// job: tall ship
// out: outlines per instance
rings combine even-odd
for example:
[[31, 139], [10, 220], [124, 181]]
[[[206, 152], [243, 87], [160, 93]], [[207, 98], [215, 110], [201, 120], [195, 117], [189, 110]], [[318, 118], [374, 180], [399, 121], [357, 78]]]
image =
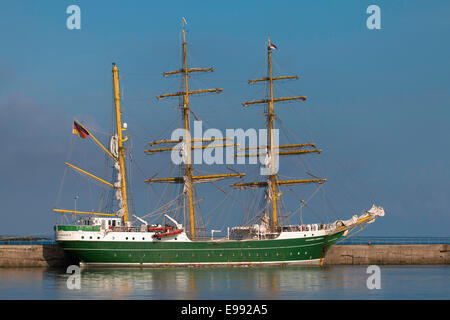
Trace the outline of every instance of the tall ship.
[[[279, 214], [283, 196], [282, 189], [291, 186], [309, 184], [322, 184], [326, 182], [325, 178], [283, 180], [278, 173], [278, 157], [295, 156], [321, 152], [314, 143], [279, 144], [275, 125], [275, 107], [278, 102], [305, 101], [306, 96], [274, 97], [274, 81], [299, 78], [295, 76], [274, 76], [272, 72], [272, 52], [278, 48], [268, 38], [267, 46], [267, 76], [248, 81], [249, 84], [265, 82], [268, 88], [266, 99], [243, 102], [244, 107], [263, 104], [266, 127], [266, 143], [258, 146], [241, 147], [229, 138], [192, 138], [190, 134], [193, 121], [189, 98], [193, 95], [212, 93], [220, 93], [222, 89], [191, 90], [189, 83], [190, 77], [199, 72], [213, 72], [213, 68], [191, 67], [188, 63], [185, 24], [182, 26], [182, 65], [180, 69], [164, 73], [164, 76], [180, 75], [182, 80], [181, 91], [160, 95], [158, 99], [177, 97], [182, 118], [184, 135], [181, 139], [152, 141], [145, 152], [151, 156], [161, 152], [178, 152], [183, 160], [179, 165], [179, 177], [149, 178], [144, 181], [149, 184], [174, 184], [182, 186], [176, 200], [180, 213], [163, 213], [161, 223], [149, 223], [144, 217], [133, 214], [130, 208], [130, 192], [128, 188], [128, 169], [126, 165], [127, 138], [124, 132], [128, 127], [122, 120], [121, 101], [118, 66], [114, 63], [112, 69], [115, 131], [107, 148], [93, 135], [92, 131], [78, 121], [74, 121], [73, 132], [83, 138], [93, 140], [113, 162], [113, 181], [107, 181], [66, 161], [67, 166], [79, 173], [87, 176], [110, 189], [115, 199], [116, 206], [107, 212], [84, 211], [73, 209], [53, 208], [54, 212], [65, 216], [72, 215], [72, 222], [55, 224], [55, 238], [58, 244], [84, 267], [141, 267], [282, 265], [288, 264], [311, 265], [321, 265], [329, 248], [341, 238], [363, 229], [379, 217], [384, 216], [384, 209], [374, 205], [368, 210], [347, 220], [339, 220], [323, 223], [304, 224], [301, 218], [298, 224], [284, 223]], [[206, 230], [197, 208], [195, 185], [199, 183], [212, 182], [234, 178], [242, 181], [230, 184], [231, 188], [240, 190], [259, 188], [264, 190], [263, 207], [254, 219], [242, 225], [227, 226], [224, 236], [214, 236], [214, 230]], [[235, 157], [249, 159], [255, 156], [263, 160], [264, 174], [260, 174], [259, 181], [243, 182], [245, 174], [238, 172], [201, 175], [196, 173], [191, 152], [208, 148], [235, 148]]]

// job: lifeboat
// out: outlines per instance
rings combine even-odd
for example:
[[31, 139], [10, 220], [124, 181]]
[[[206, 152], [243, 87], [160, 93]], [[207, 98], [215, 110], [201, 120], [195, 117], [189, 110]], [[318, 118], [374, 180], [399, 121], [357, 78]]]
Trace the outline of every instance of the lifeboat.
[[179, 229], [168, 232], [162, 233], [157, 233], [151, 236], [154, 238], [159, 238], [171, 236], [179, 234], [184, 231], [182, 230], [184, 229]]

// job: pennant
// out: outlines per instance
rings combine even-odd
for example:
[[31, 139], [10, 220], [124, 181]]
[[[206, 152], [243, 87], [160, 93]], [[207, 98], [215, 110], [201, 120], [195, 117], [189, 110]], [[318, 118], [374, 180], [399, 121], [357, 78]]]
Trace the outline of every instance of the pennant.
[[75, 121], [74, 120], [73, 130], [73, 134], [77, 134], [80, 137], [84, 139], [88, 136], [89, 136], [89, 133], [79, 124]]
[[277, 48], [274, 44], [270, 44], [270, 49], [278, 50], [277, 49]]

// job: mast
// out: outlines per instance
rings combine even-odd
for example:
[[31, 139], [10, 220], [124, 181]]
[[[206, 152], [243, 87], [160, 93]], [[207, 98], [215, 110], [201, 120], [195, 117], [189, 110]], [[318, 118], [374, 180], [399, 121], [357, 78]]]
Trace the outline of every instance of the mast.
[[[183, 23], [182, 33], [183, 37], [183, 63], [184, 77], [185, 91], [183, 97], [183, 115], [185, 131], [185, 136], [186, 150], [192, 150], [191, 149], [191, 139], [187, 139], [189, 136], [189, 122], [190, 124], [189, 117], [190, 113], [189, 100], [188, 72], [187, 64], [186, 45], [185, 30]], [[195, 231], [194, 210], [193, 206], [192, 173], [192, 169], [191, 152], [189, 151], [187, 153], [187, 161], [185, 169], [186, 184], [188, 195], [189, 212], [190, 222], [190, 227], [191, 231], [192, 239], [195, 239]]]
[[273, 128], [274, 110], [273, 83], [272, 66], [271, 53], [270, 36], [268, 39], [268, 59], [270, 94], [269, 109], [267, 114], [268, 132], [269, 135], [268, 152], [271, 161], [270, 165], [271, 173], [269, 177], [270, 183], [267, 188], [271, 188], [268, 194], [272, 196], [267, 200], [272, 202], [272, 219], [274, 228], [278, 227], [277, 226], [277, 204], [276, 179], [276, 175], [274, 172], [274, 157]]
[[[268, 73], [267, 77], [248, 81], [249, 84], [260, 82], [268, 82], [269, 86], [268, 95], [266, 99], [245, 102], [242, 104], [246, 107], [253, 104], [266, 104], [266, 123], [268, 135], [268, 139], [267, 152], [247, 153], [239, 156], [251, 157], [265, 155], [269, 157], [270, 161], [268, 164], [270, 170], [269, 175], [266, 181], [245, 183], [232, 184], [231, 186], [240, 189], [262, 187], [266, 188], [266, 201], [267, 207], [272, 211], [271, 224], [272, 230], [275, 232], [278, 226], [277, 213], [277, 201], [279, 197], [278, 187], [282, 185], [289, 185], [311, 183], [324, 183], [326, 179], [290, 180], [278, 180], [277, 174], [275, 170], [275, 156], [280, 155], [305, 154], [308, 153], [319, 153], [323, 150], [317, 149], [310, 149], [302, 150], [306, 147], [315, 147], [315, 143], [309, 143], [285, 145], [275, 145], [274, 140], [274, 121], [275, 117], [274, 108], [274, 104], [278, 102], [297, 100], [305, 101], [307, 97], [303, 96], [274, 98], [274, 90], [273, 81], [277, 80], [294, 79], [298, 79], [298, 76], [280, 76], [274, 77], [272, 70], [272, 47], [270, 37], [268, 37], [268, 45], [267, 49], [268, 63]], [[288, 149], [288, 151], [280, 151], [280, 149]], [[248, 150], [251, 148], [243, 148], [243, 150]]]
[[124, 154], [123, 137], [122, 131], [127, 129], [122, 127], [121, 115], [120, 106], [120, 92], [119, 87], [118, 68], [114, 62], [112, 72], [113, 72], [114, 94], [116, 122], [118, 141], [118, 161], [120, 169], [119, 176], [120, 184], [119, 188], [122, 197], [123, 211], [124, 209], [123, 220], [125, 223], [129, 221], [128, 212], [126, 182]]
[[[245, 175], [240, 173], [234, 174], [223, 174], [194, 176], [191, 155], [191, 150], [198, 148], [213, 148], [229, 146], [237, 146], [234, 144], [226, 144], [209, 146], [192, 146], [192, 142], [198, 142], [220, 140], [224, 140], [228, 138], [216, 139], [192, 139], [190, 133], [190, 113], [189, 96], [194, 94], [207, 93], [220, 93], [224, 89], [219, 89], [189, 90], [189, 81], [190, 73], [199, 72], [213, 72], [214, 68], [188, 68], [186, 47], [187, 47], [184, 23], [183, 22], [182, 33], [183, 40], [182, 45], [183, 60], [182, 61], [182, 69], [163, 73], [163, 76], [178, 74], [182, 74], [184, 78], [183, 84], [184, 86], [184, 91], [160, 95], [156, 97], [159, 99], [170, 97], [181, 96], [183, 99], [182, 111], [183, 117], [183, 122], [185, 133], [183, 141], [186, 153], [186, 162], [184, 168], [184, 177], [177, 177], [158, 179], [146, 179], [145, 182], [150, 183], [183, 183], [189, 210], [190, 235], [192, 240], [195, 240], [196, 236], [195, 214], [194, 205], [193, 184], [196, 183], [217, 181], [226, 178], [233, 177], [237, 177]], [[182, 141], [176, 140], [164, 140], [160, 141], [155, 141], [148, 143], [152, 146], [156, 144], [179, 143]], [[144, 151], [148, 154], [152, 154], [157, 152], [170, 151], [175, 149], [171, 148], [150, 149]]]

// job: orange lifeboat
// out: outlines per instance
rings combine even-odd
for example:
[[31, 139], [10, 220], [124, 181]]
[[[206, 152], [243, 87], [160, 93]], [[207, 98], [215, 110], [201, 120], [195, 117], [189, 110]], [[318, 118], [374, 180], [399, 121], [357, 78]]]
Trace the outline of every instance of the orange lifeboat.
[[179, 234], [184, 231], [182, 230], [184, 229], [178, 229], [173, 231], [162, 233], [157, 233], [151, 236], [154, 238], [159, 238], [171, 236]]

